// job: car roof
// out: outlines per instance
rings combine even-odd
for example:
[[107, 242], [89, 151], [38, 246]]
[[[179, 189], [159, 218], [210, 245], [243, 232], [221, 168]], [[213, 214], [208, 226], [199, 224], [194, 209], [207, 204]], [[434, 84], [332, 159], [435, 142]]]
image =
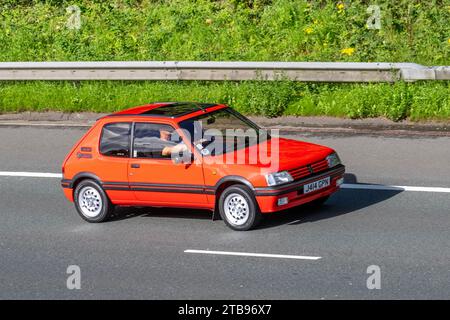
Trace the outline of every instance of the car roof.
[[158, 102], [142, 106], [135, 107], [131, 108], [111, 114], [105, 117], [124, 116], [147, 116], [154, 117], [173, 118], [171, 119], [182, 117], [200, 111], [206, 111], [206, 109], [216, 106], [219, 104], [211, 103], [183, 102]]

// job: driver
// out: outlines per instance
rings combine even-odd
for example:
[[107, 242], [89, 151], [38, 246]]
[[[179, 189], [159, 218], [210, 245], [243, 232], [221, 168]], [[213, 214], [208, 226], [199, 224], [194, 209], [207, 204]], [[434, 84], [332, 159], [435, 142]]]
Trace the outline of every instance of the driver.
[[[175, 145], [169, 146], [165, 146], [162, 151], [162, 156], [169, 156], [173, 153], [179, 154], [180, 152], [184, 152], [188, 151], [188, 147], [182, 140], [181, 142]], [[171, 142], [171, 137], [173, 133], [166, 130], [161, 129], [160, 132], [160, 139], [164, 141]], [[196, 141], [194, 141], [194, 145], [202, 144], [203, 143], [207, 141], [207, 140], [202, 138]]]
[[[172, 153], [178, 153], [187, 151], [188, 149], [186, 145], [182, 140], [181, 142], [173, 146], [165, 146], [162, 151], [162, 156], [171, 156]], [[170, 132], [166, 130], [161, 129], [160, 132], [160, 138], [161, 140], [170, 142], [171, 140], [171, 136], [173, 132]]]

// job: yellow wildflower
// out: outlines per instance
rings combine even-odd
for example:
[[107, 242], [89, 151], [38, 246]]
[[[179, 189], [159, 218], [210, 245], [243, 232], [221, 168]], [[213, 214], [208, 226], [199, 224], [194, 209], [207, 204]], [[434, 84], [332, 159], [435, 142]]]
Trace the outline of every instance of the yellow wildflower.
[[353, 48], [348, 47], [350, 48], [345, 48], [341, 50], [341, 54], [345, 54], [349, 56], [350, 56], [354, 53], [355, 49]]
[[313, 28], [309, 27], [308, 27], [304, 29], [304, 32], [307, 34], [311, 34], [313, 32]]
[[450, 37], [447, 42], [448, 42], [449, 45], [450, 43]]
[[336, 5], [339, 12], [343, 11], [345, 7], [344, 3], [341, 2]]

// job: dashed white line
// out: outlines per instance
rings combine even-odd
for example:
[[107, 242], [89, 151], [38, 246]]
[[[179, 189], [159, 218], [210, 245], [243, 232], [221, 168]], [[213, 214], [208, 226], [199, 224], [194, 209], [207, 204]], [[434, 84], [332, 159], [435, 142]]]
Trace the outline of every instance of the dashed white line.
[[311, 260], [318, 260], [322, 258], [323, 257], [313, 256], [288, 255], [278, 254], [253, 253], [243, 252], [235, 252], [221, 251], [201, 250], [197, 250], [190, 249], [183, 251], [186, 253], [208, 254], [213, 255], [224, 255], [235, 256], [258, 257], [271, 258], [288, 259]]
[[[346, 189], [353, 189], [376, 190], [397, 191], [420, 192], [448, 193], [450, 193], [450, 188], [444, 187], [433, 187], [411, 186], [383, 185], [379, 184], [351, 184], [345, 183], [341, 185], [341, 188]], [[0, 176], [21, 177], [28, 177], [51, 178], [62, 178], [62, 174], [56, 173], [29, 172], [18, 172], [4, 171], [0, 171]]]
[[56, 173], [52, 173], [32, 172], [14, 172], [4, 171], [0, 171], [0, 176], [20, 177], [30, 177], [49, 178], [62, 178], [62, 174]]
[[438, 187], [432, 187], [410, 186], [405, 186], [385, 185], [363, 184], [342, 184], [341, 187], [345, 189], [361, 189], [376, 190], [397, 191], [401, 191], [424, 192], [446, 193], [450, 193], [450, 188]]
[[0, 122], [0, 126], [15, 126], [36, 127], [41, 127], [39, 126], [46, 127], [75, 127], [73, 128], [82, 127], [91, 127], [93, 123], [91, 124], [71, 123], [55, 123], [45, 122], [41, 123], [37, 122], [38, 123], [28, 122], [12, 122], [7, 121], [3, 122]]

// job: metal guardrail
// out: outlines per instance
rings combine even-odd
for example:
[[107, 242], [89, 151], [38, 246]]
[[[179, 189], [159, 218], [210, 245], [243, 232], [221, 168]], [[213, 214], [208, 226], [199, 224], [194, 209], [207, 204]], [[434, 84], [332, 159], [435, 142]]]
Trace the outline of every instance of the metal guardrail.
[[210, 62], [188, 61], [120, 61], [116, 62], [0, 62], [0, 80], [211, 80], [218, 81], [229, 80], [233, 81], [242, 80], [287, 80], [314, 82], [393, 82], [401, 80], [407, 81], [428, 80], [450, 80], [450, 66], [428, 67], [411, 63], [357, 63], [335, 62]]

